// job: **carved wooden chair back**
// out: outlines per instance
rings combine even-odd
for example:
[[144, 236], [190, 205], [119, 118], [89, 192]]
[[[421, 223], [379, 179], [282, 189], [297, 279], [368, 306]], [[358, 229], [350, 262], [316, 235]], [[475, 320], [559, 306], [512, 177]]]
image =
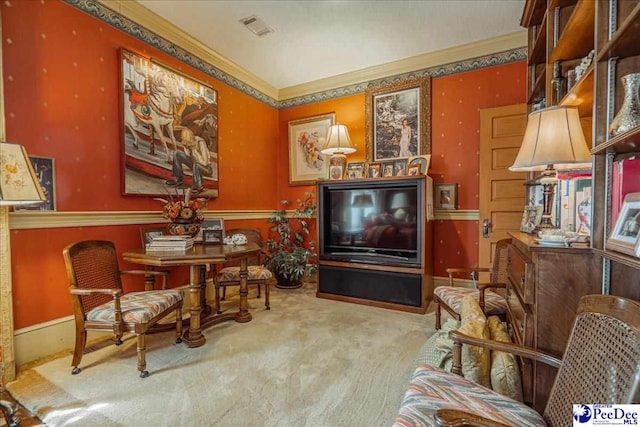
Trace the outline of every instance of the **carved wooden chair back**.
[[91, 240], [72, 244], [63, 249], [63, 254], [72, 297], [76, 329], [76, 338], [72, 366], [72, 373], [77, 375], [81, 371], [79, 367], [85, 348], [88, 330], [113, 331], [116, 346], [122, 343], [122, 337], [125, 332], [134, 332], [137, 338], [138, 369], [142, 378], [150, 375], [146, 370], [145, 347], [145, 333], [161, 319], [174, 312], [176, 316], [176, 342], [181, 342], [182, 328], [182, 311], [183, 295], [181, 291], [172, 290], [145, 291], [128, 294], [123, 293], [121, 274], [149, 275], [147, 271], [120, 271], [114, 244], [108, 241]]

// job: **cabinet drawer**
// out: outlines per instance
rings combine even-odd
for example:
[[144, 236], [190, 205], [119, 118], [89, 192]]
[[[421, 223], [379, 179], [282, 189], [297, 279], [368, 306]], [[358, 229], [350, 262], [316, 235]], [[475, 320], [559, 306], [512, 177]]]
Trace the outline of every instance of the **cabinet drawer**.
[[534, 326], [533, 315], [528, 306], [521, 301], [518, 294], [510, 284], [507, 284], [506, 297], [508, 309], [510, 331], [515, 342], [529, 347], [533, 347]]
[[535, 281], [534, 272], [535, 270], [534, 265], [528, 257], [521, 252], [515, 247], [515, 246], [511, 245], [508, 248], [508, 274], [510, 281], [513, 286], [515, 291], [519, 294], [524, 304], [533, 304], [534, 302]]

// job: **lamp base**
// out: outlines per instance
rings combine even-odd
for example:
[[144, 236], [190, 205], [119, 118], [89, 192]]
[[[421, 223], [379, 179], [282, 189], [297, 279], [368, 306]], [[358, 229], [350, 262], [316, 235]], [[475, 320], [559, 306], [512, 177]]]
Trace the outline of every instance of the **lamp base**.
[[345, 154], [341, 152], [335, 152], [330, 156], [329, 163], [330, 166], [341, 166], [342, 170], [342, 177], [344, 177], [346, 173], [346, 169], [347, 159]]
[[545, 229], [552, 229], [556, 228], [551, 219], [551, 213], [553, 205], [553, 199], [557, 180], [554, 176], [554, 178], [544, 178], [541, 180], [543, 183], [543, 213], [540, 224], [535, 228], [535, 232]]

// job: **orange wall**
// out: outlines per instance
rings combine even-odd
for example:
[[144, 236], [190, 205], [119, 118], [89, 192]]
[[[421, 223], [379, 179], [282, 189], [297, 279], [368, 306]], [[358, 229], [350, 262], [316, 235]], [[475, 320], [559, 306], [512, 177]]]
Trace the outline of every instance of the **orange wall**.
[[[121, 196], [120, 141], [120, 91], [118, 49], [122, 47], [157, 60], [209, 84], [219, 92], [219, 155], [220, 197], [209, 202], [209, 210], [242, 209], [272, 209], [278, 200], [276, 182], [277, 110], [221, 82], [66, 4], [55, 1], [2, 2], [2, 20], [5, 111], [7, 141], [22, 143], [30, 155], [53, 157], [55, 161], [57, 211], [142, 211], [160, 209], [160, 204], [149, 197]], [[139, 226], [114, 226], [55, 229], [13, 230], [11, 234], [15, 329], [70, 315], [71, 305], [61, 252], [65, 245], [78, 240], [98, 238], [113, 240], [119, 252], [139, 245]], [[172, 274], [172, 283], [185, 283], [187, 275], [185, 271]], [[256, 222], [227, 223], [226, 226], [257, 226]], [[141, 282], [127, 282], [124, 286], [141, 288]], [[259, 221], [259, 226], [266, 231], [265, 221]], [[124, 262], [121, 268], [134, 268]]]
[[[159, 204], [146, 197], [121, 196], [120, 191], [120, 130], [118, 49], [122, 47], [146, 55], [208, 83], [219, 92], [219, 115], [220, 197], [209, 202], [210, 210], [275, 209], [282, 198], [297, 199], [314, 186], [288, 186], [288, 121], [334, 111], [339, 122], [347, 125], [358, 152], [348, 156], [350, 161], [364, 161], [364, 94], [358, 94], [279, 111], [211, 77], [206, 75], [66, 4], [54, 1], [38, 2], [2, 2], [3, 58], [7, 140], [24, 144], [30, 154], [55, 158], [57, 211], [142, 211], [159, 209]], [[525, 98], [525, 64], [523, 62], [432, 79], [432, 166], [430, 173], [435, 182], [459, 182], [459, 209], [478, 209], [478, 183], [479, 109], [522, 102]], [[14, 230], [11, 234], [15, 328], [21, 328], [70, 315], [71, 307], [61, 250], [70, 242], [94, 238], [113, 240], [119, 252], [139, 245], [139, 225], [99, 227], [77, 227], [61, 229]], [[443, 276], [445, 266], [477, 264], [477, 221], [437, 221], [434, 229], [435, 275]], [[265, 220], [228, 221], [225, 227], [252, 226], [267, 231]], [[185, 270], [172, 273], [172, 283], [185, 283]], [[125, 289], [141, 289], [140, 282], [125, 282]], [[122, 269], [135, 267], [123, 262]]]

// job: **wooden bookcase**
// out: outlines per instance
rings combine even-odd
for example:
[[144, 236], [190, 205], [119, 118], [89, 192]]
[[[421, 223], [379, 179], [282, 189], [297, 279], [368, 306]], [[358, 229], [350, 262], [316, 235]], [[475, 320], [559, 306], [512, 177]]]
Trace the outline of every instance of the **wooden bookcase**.
[[[590, 246], [583, 250], [561, 248], [550, 250], [534, 245], [526, 235], [515, 233], [513, 246], [528, 260], [532, 274], [529, 281], [535, 284], [536, 298], [522, 304], [522, 313], [529, 316], [527, 335], [521, 340], [539, 349], [560, 355], [569, 335], [578, 301], [582, 295], [596, 292], [614, 294], [640, 301], [640, 259], [608, 248], [607, 239], [615, 224], [611, 224], [612, 164], [619, 159], [632, 156], [640, 157], [640, 126], [616, 137], [609, 136], [609, 125], [622, 105], [624, 92], [620, 78], [626, 74], [640, 72], [640, 0], [527, 0], [520, 23], [529, 31], [529, 47], [527, 89], [529, 109], [540, 108], [540, 102], [544, 100], [547, 107], [555, 104], [578, 106], [586, 139], [591, 142], [593, 161], [592, 177], [593, 189], [592, 233]], [[543, 410], [548, 392], [556, 371], [533, 364], [525, 370], [525, 384], [529, 384], [533, 407]], [[577, 80], [567, 86], [567, 78], [593, 49], [592, 61]], [[565, 90], [559, 96], [555, 94], [554, 71], [559, 69]], [[562, 269], [571, 266], [569, 270], [582, 266], [571, 277], [557, 278], [553, 269]], [[541, 272], [544, 265], [544, 272], [554, 278], [552, 283], [547, 283]], [[514, 310], [512, 317], [517, 325], [518, 313]]]

